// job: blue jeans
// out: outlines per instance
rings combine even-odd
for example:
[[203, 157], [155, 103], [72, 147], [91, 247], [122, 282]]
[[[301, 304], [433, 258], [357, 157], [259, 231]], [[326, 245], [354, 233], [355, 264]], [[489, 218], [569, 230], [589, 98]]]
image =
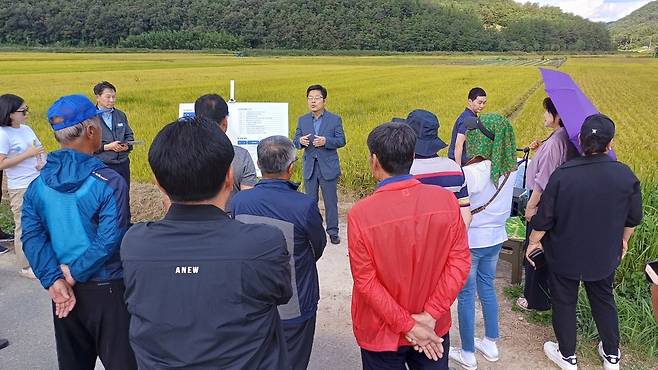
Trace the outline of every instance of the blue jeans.
[[471, 352], [475, 352], [475, 297], [476, 289], [481, 302], [484, 319], [485, 329], [485, 337], [493, 340], [498, 339], [499, 335], [498, 314], [498, 306], [494, 283], [498, 258], [502, 247], [502, 243], [491, 247], [470, 249], [471, 255], [471, 269], [466, 283], [458, 297], [458, 313], [459, 327], [462, 349]]

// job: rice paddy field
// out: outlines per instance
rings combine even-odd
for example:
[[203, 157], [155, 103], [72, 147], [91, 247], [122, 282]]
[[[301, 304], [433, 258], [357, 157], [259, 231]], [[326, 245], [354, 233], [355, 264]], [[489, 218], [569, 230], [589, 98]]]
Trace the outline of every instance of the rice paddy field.
[[[658, 116], [658, 59], [617, 56], [546, 59], [542, 57], [477, 56], [289, 57], [238, 57], [231, 55], [176, 53], [129, 54], [1, 52], [0, 57], [0, 93], [14, 93], [24, 98], [31, 109], [29, 123], [49, 151], [57, 146], [45, 117], [47, 109], [56, 98], [64, 94], [82, 93], [92, 98], [92, 86], [103, 79], [117, 85], [118, 107], [126, 113], [137, 138], [145, 141], [146, 145], [136, 147], [131, 155], [133, 180], [150, 183], [152, 177], [147, 161], [148, 145], [161, 127], [177, 118], [179, 102], [193, 102], [198, 96], [208, 93], [218, 93], [226, 97], [230, 79], [236, 80], [236, 100], [243, 102], [289, 102], [289, 129], [292, 137], [297, 117], [307, 112], [305, 88], [319, 82], [328, 88], [328, 109], [342, 116], [348, 143], [340, 152], [343, 173], [341, 188], [345, 194], [356, 197], [369, 193], [374, 185], [367, 163], [366, 136], [372, 128], [395, 117], [405, 117], [411, 110], [421, 108], [435, 112], [441, 121], [440, 136], [448, 142], [455, 118], [464, 109], [468, 90], [475, 86], [482, 86], [488, 93], [487, 112], [502, 112], [512, 118], [519, 147], [548, 134], [543, 125], [541, 100], [546, 96], [541, 83], [538, 67], [558, 68], [570, 74], [601, 112], [610, 116], [618, 126], [614, 144], [619, 160], [630, 165], [642, 180], [645, 199], [645, 221], [632, 241], [631, 248], [618, 273], [617, 299], [624, 343], [655, 359], [658, 354], [658, 330], [652, 315], [642, 269], [647, 260], [658, 258], [658, 132], [655, 128]], [[582, 336], [594, 340], [596, 332], [586, 308], [586, 300], [581, 299], [579, 328]]]
[[[347, 136], [347, 145], [340, 153], [344, 175], [341, 186], [346, 192], [359, 196], [369, 192], [373, 183], [367, 168], [365, 138], [373, 127], [394, 117], [404, 117], [411, 110], [421, 108], [435, 112], [441, 121], [440, 135], [448, 141], [455, 118], [464, 109], [467, 91], [474, 86], [481, 86], [489, 93], [487, 111], [511, 114], [520, 146], [548, 134], [542, 126], [541, 100], [546, 96], [541, 85], [533, 92], [540, 80], [538, 66], [558, 65], [560, 60], [485, 56], [289, 57], [268, 57], [240, 58], [228, 55], [194, 54], [65, 54], [43, 53], [0, 53], [0, 91], [14, 93], [25, 98], [30, 108], [30, 124], [50, 151], [57, 147], [45, 117], [47, 109], [56, 98], [64, 94], [83, 93], [93, 98], [91, 90], [95, 82], [109, 80], [118, 88], [118, 107], [126, 112], [137, 137], [148, 144], [137, 147], [131, 156], [133, 177], [137, 180], [147, 182], [152, 178], [146, 159], [148, 145], [160, 128], [177, 117], [179, 102], [191, 102], [204, 93], [215, 92], [227, 96], [230, 78], [236, 80], [236, 99], [245, 102], [289, 102], [290, 133], [294, 132], [297, 117], [306, 112], [305, 87], [320, 82], [328, 88], [328, 109], [342, 116]], [[632, 165], [642, 177], [655, 175], [658, 132], [649, 128], [658, 118], [657, 90], [658, 84], [658, 60], [617, 57], [599, 58], [570, 58], [559, 68], [570, 73], [600, 110], [613, 118], [620, 127], [616, 145], [620, 159]]]

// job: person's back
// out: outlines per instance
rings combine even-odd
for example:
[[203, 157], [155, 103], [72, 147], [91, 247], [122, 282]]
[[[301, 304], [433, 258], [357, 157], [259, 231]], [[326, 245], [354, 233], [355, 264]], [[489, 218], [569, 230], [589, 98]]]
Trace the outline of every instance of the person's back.
[[252, 189], [238, 193], [232, 200], [233, 214], [236, 219], [248, 223], [261, 223], [275, 226], [283, 232], [291, 258], [291, 281], [293, 288], [293, 295], [288, 303], [277, 308], [282, 321], [292, 370], [306, 370], [312, 351], [319, 294], [319, 284], [316, 262], [321, 257], [326, 245], [326, 237], [317, 203], [313, 198], [297, 191], [299, 185], [290, 181], [296, 159], [296, 150], [291, 140], [284, 136], [271, 136], [260, 141], [257, 148], [258, 164], [264, 178]]
[[[127, 187], [122, 177], [95, 157], [69, 149], [62, 149], [49, 154], [48, 160], [41, 173], [28, 189], [25, 196], [30, 201], [26, 205], [28, 215], [37, 214], [47, 227], [52, 247], [61, 263], [67, 264], [78, 281], [86, 282], [87, 280], [102, 281], [120, 279], [122, 275], [118, 246], [128, 226]], [[98, 255], [106, 252], [93, 249], [97, 230], [102, 229], [106, 244], [114, 247], [108, 260], [97, 261]], [[26, 240], [33, 238], [33, 233], [37, 231], [29, 220], [25, 225], [24, 236]], [[35, 275], [47, 274], [44, 266], [34, 265]], [[108, 206], [104, 213], [98, 214], [102, 202], [107, 202]], [[100, 268], [94, 271], [85, 269], [91, 264], [96, 265]], [[96, 218], [106, 220], [107, 226], [97, 224]], [[79, 266], [86, 271], [77, 271]]]
[[[550, 220], [554, 225], [551, 232], [546, 234], [546, 244], [551, 246], [544, 250], [551, 262], [552, 270], [574, 278], [581, 273], [584, 279], [599, 279], [610, 274], [619, 263], [621, 258], [622, 232], [611, 235], [610, 231], [623, 230], [633, 201], [633, 197], [639, 197], [640, 182], [626, 164], [612, 160], [606, 153], [589, 156], [578, 157], [565, 163], [554, 172], [549, 181], [553, 187], [544, 200], [551, 206], [553, 214], [562, 216]], [[587, 256], [596, 256], [598, 263], [593, 266]], [[540, 222], [544, 226], [546, 218], [543, 217], [533, 221], [533, 225]], [[559, 190], [559, 202], [551, 195]], [[577, 225], [578, 232], [566, 232], [573, 229], [573, 225]]]
[[[285, 343], [280, 328], [276, 305], [286, 303], [291, 294], [289, 286], [281, 285], [281, 281], [288, 278], [289, 272], [281, 266], [287, 263], [287, 258], [281, 251], [283, 243], [281, 233], [271, 226], [245, 224], [231, 219], [218, 208], [211, 206], [190, 206], [174, 204], [164, 220], [137, 224], [131, 228], [124, 239], [122, 257], [125, 270], [126, 298], [131, 316], [131, 340], [140, 368], [174, 368], [201, 369], [211, 368], [234, 369], [282, 369], [285, 357]], [[208, 216], [201, 219], [195, 216], [199, 211]], [[250, 333], [247, 338], [240, 333]], [[282, 267], [272, 270], [273, 265]]]
[[[280, 310], [283, 320], [295, 319], [304, 320], [315, 314], [319, 298], [319, 285], [317, 268], [315, 263], [322, 255], [326, 241], [326, 237], [322, 227], [322, 219], [317, 208], [317, 204], [311, 197], [297, 191], [290, 182], [278, 180], [261, 180], [252, 190], [238, 193], [232, 200], [233, 212], [235, 219], [250, 223], [262, 223], [276, 226], [281, 221], [292, 227], [292, 248], [289, 252], [294, 256], [295, 281], [297, 285], [297, 294], [290, 303], [290, 311], [284, 308]], [[317, 230], [311, 230], [319, 224], [321, 234], [318, 235]], [[249, 216], [261, 216], [256, 219]]]
[[22, 222], [24, 250], [36, 277], [48, 291], [52, 300], [58, 364], [60, 369], [92, 369], [98, 357], [106, 370], [128, 370], [138, 368], [128, 338], [129, 315], [123, 297], [125, 290], [119, 252], [121, 241], [129, 224], [128, 189], [125, 180], [117, 173], [92, 155], [101, 143], [100, 111], [83, 95], [70, 95], [59, 98], [48, 110], [48, 120], [58, 141], [63, 149], [50, 153], [41, 174], [29, 186], [24, 196]]
[[266, 225], [248, 225], [228, 217], [224, 209], [233, 185], [230, 165], [233, 158], [233, 148], [228, 138], [213, 122], [199, 118], [183, 118], [164, 127], [156, 136], [149, 151], [149, 162], [160, 188], [172, 204], [163, 220], [138, 224], [131, 228], [123, 240], [121, 257], [124, 265], [128, 311], [131, 315], [130, 340], [141, 369], [288, 369], [287, 350], [276, 305], [285, 304], [291, 296], [289, 256], [282, 232], [275, 227]]
[[[436, 186], [422, 184], [412, 178], [406, 181], [382, 187], [372, 195], [356, 203], [350, 211], [348, 228], [354, 228], [368, 245], [379, 278], [386, 289], [397, 303], [410, 312], [422, 312], [425, 308], [425, 304], [434, 293], [440, 281], [441, 274], [447, 265], [449, 246], [464, 236], [465, 227], [461, 220], [456, 199], [451, 192]], [[399, 318], [384, 318], [370, 305], [360, 303], [367, 302], [368, 293], [355, 288], [353, 292], [353, 321], [361, 323], [368, 323], [354, 329], [360, 346], [373, 350], [387, 349], [376, 344], [381, 341], [392, 342], [401, 345], [408, 344], [404, 337], [394, 332], [381, 333], [375, 329], [386, 325], [386, 320]], [[449, 309], [443, 316], [437, 318], [435, 333], [442, 335], [448, 332], [451, 322]], [[452, 303], [446, 296], [443, 305], [449, 308]], [[462, 247], [468, 256], [467, 246], [464, 239]], [[455, 295], [462, 288], [458, 286], [455, 290]], [[366, 282], [355, 281], [355, 286]], [[365, 230], [359, 225], [368, 225]]]
[[354, 284], [352, 298], [352, 317], [354, 333], [359, 346], [364, 370], [403, 367], [448, 370], [447, 354], [449, 345], [450, 308], [465, 280], [470, 262], [465, 225], [461, 218], [457, 201], [452, 193], [440, 187], [422, 184], [408, 173], [413, 161], [416, 138], [414, 131], [407, 124], [391, 122], [378, 126], [368, 135], [369, 162], [373, 176], [379, 181], [374, 194], [356, 203], [348, 214], [348, 248]]

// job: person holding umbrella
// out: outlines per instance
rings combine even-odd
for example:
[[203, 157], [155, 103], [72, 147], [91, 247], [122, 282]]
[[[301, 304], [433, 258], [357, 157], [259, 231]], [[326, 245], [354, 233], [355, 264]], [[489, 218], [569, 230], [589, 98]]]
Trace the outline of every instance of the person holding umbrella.
[[[553, 130], [547, 139], [541, 142], [535, 141], [529, 146], [537, 151], [528, 165], [526, 173], [526, 187], [531, 193], [525, 213], [525, 218], [528, 222], [536, 213], [543, 192], [553, 171], [569, 159], [578, 155], [576, 148], [570, 141], [562, 120], [552, 100], [548, 97], [543, 100], [544, 114], [544, 126]], [[548, 267], [536, 269], [526, 263], [525, 270], [524, 296], [517, 299], [516, 305], [522, 309], [544, 311], [550, 309], [550, 302], [547, 279]], [[531, 228], [527, 226], [526, 244]]]
[[530, 222], [532, 229], [526, 256], [530, 264], [535, 265], [529, 256], [541, 249], [550, 268], [549, 283], [551, 294], [553, 328], [558, 342], [547, 341], [544, 345], [544, 351], [547, 357], [562, 369], [577, 370], [576, 347], [576, 311], [579, 284], [583, 281], [601, 342], [597, 345], [605, 370], [615, 370], [620, 368], [619, 333], [618, 316], [613, 294], [615, 271], [626, 252], [629, 240], [642, 218], [642, 205], [640, 183], [629, 167], [609, 157], [616, 126], [611, 119], [601, 114], [596, 114], [586, 118], [580, 130], [580, 141], [584, 156], [575, 158], [565, 163], [552, 174], [541, 197], [537, 213]]

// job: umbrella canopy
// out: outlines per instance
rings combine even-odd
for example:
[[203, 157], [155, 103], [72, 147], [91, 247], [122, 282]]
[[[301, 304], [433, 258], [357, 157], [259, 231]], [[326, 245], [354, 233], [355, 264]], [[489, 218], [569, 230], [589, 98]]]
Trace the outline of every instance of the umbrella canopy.
[[[581, 155], [582, 151], [579, 141], [579, 136], [580, 130], [586, 118], [591, 115], [599, 113], [596, 108], [568, 74], [554, 70], [540, 68], [540, 70], [545, 87], [546, 92], [554, 104], [558, 112], [570, 139], [577, 149]], [[608, 153], [613, 159], [617, 159], [613, 150]]]

